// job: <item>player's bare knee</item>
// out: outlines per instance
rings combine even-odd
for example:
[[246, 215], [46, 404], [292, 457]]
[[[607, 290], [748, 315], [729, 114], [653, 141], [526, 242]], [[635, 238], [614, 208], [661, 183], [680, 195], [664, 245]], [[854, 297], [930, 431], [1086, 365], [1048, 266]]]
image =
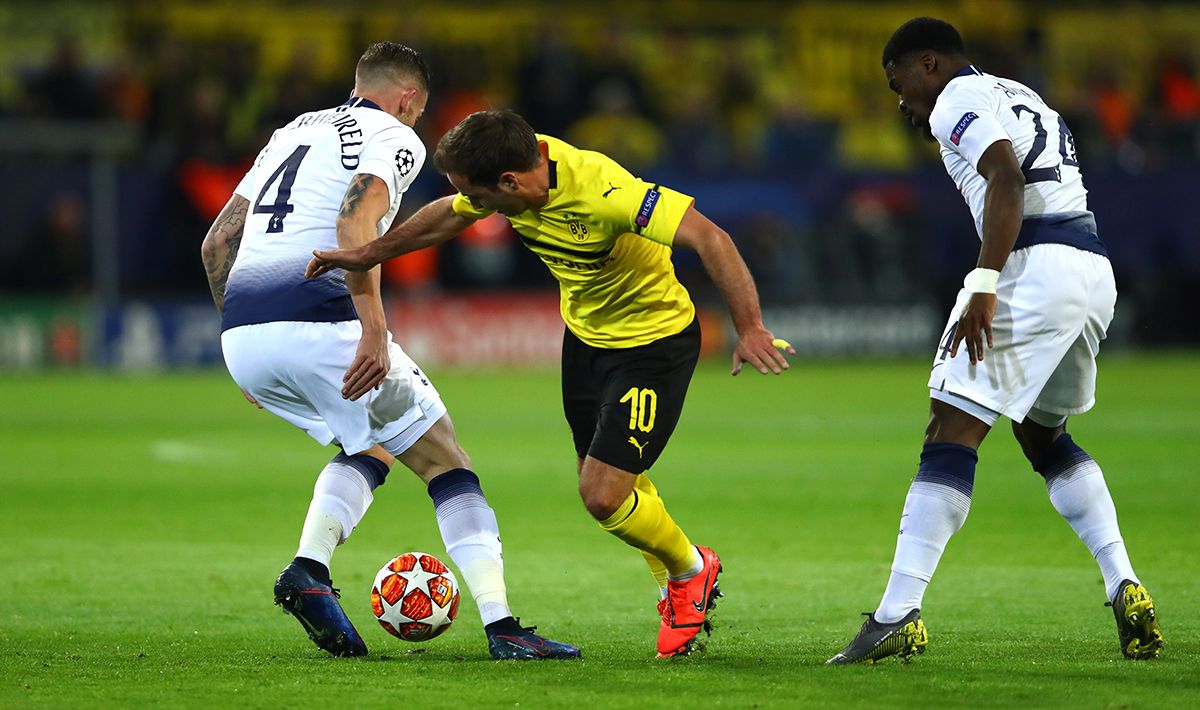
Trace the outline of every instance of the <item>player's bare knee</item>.
[[384, 463], [389, 469], [397, 459], [379, 444], [374, 444], [368, 449], [360, 453], [360, 455], [370, 456]]
[[937, 400], [931, 400], [930, 415], [924, 437], [924, 444], [945, 443], [953, 443], [978, 449], [990, 430], [990, 425], [970, 414], [953, 406]]
[[1065, 431], [1065, 424], [1050, 427], [1038, 423], [1027, 417], [1024, 421], [1011, 423], [1014, 435], [1020, 445], [1025, 456], [1030, 463], [1034, 465], [1041, 461], [1054, 443]]
[[609, 519], [619, 509], [631, 492], [635, 478], [623, 471], [589, 458], [583, 464], [579, 481], [579, 492], [585, 507], [594, 518], [601, 521]]
[[607, 487], [587, 484], [581, 479], [579, 490], [580, 495], [586, 509], [596, 520], [603, 521], [608, 519], [614, 515], [624, 501], [625, 496], [620, 496], [614, 489]]
[[1024, 434], [1019, 422], [1012, 421], [1011, 426], [1014, 437], [1020, 446], [1025, 457], [1031, 462], [1034, 460], [1031, 452], [1030, 445]]
[[458, 465], [447, 459], [425, 459], [418, 461], [410, 460], [404, 460], [405, 465], [421, 480], [426, 484], [430, 483], [433, 479], [440, 475], [449, 471], [461, 468], [469, 469], [469, 465]]
[[465, 451], [458, 447], [456, 452], [446, 451], [446, 455], [425, 460], [418, 466], [409, 465], [413, 471], [424, 483], [428, 484], [435, 478], [449, 471], [461, 469], [471, 470], [471, 462]]

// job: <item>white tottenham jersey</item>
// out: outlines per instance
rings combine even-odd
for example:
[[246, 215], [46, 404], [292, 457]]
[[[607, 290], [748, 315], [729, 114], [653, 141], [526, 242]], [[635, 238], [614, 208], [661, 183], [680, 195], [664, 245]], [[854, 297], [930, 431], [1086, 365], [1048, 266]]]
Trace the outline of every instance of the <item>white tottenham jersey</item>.
[[382, 180], [388, 189], [392, 204], [377, 226], [377, 235], [387, 230], [399, 209], [401, 198], [423, 165], [426, 150], [415, 132], [369, 100], [354, 97], [341, 106], [303, 114], [275, 132], [234, 192], [250, 202], [241, 245], [227, 284], [222, 330], [249, 324], [280, 321], [331, 322], [357, 319], [342, 271], [336, 270], [316, 279], [305, 279], [304, 272], [313, 250], [337, 248], [336, 221], [348, 185], [355, 174], [371, 174]]
[[931, 131], [939, 143], [945, 167], [971, 210], [980, 239], [983, 234], [984, 205], [987, 181], [978, 171], [978, 163], [987, 148], [999, 140], [1009, 140], [1025, 177], [1024, 223], [1015, 248], [1046, 242], [1063, 243], [1103, 255], [1105, 251], [1097, 236], [1094, 217], [1087, 207], [1087, 192], [1083, 185], [1073, 137], [1061, 115], [1048, 106], [1036, 92], [1018, 82], [984, 73], [972, 66], [960, 71], [945, 87], [936, 102], [930, 118]]

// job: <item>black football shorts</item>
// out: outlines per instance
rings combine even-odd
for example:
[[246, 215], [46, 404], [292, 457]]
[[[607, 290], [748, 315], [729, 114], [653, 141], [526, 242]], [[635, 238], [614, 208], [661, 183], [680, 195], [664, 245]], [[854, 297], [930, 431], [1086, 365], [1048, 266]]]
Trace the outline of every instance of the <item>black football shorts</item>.
[[701, 339], [698, 321], [694, 321], [682, 331], [645, 345], [620, 349], [597, 348], [584, 343], [567, 329], [564, 335], [562, 361], [562, 388], [564, 410], [579, 458], [589, 455], [607, 464], [637, 474], [649, 469], [662, 453], [679, 419], [689, 384], [699, 356]]

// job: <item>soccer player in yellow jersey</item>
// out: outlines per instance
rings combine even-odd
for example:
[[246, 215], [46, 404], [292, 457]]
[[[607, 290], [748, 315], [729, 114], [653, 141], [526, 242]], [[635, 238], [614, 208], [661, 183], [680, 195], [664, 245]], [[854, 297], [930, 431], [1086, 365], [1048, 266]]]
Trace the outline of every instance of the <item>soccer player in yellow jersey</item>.
[[673, 271], [671, 247], [695, 249], [729, 306], [739, 338], [733, 357], [733, 375], [747, 362], [764, 374], [789, 367], [762, 321], [755, 285], [730, 236], [696, 210], [691, 197], [635, 177], [604, 154], [581, 150], [550, 136], [536, 134], [521, 116], [507, 110], [474, 113], [441, 138], [434, 161], [459, 193], [434, 201], [369, 245], [352, 250], [315, 251], [307, 275], [317, 276], [337, 267], [360, 272], [388, 259], [451, 239], [475, 221], [497, 211], [506, 216], [526, 246], [541, 258], [561, 285], [561, 313], [566, 323], [562, 361], [563, 404], [578, 456], [580, 494], [586, 507], [604, 529], [642, 552], [661, 588], [658, 656], [688, 655], [719, 593], [720, 560], [710, 548], [693, 546], [667, 512], [657, 490], [645, 474], [661, 454], [677, 422], [700, 349], [700, 334], [693, 303]]

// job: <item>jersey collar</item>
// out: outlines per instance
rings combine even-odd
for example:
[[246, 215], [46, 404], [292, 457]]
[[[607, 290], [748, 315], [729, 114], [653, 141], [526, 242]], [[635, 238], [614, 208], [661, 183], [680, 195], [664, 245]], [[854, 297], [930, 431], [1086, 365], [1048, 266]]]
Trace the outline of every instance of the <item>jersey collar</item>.
[[966, 76], [979, 75], [983, 75], [983, 72], [973, 65], [969, 65], [962, 68], [952, 76], [952, 79]]
[[538, 137], [538, 149], [542, 159], [546, 161], [547, 167], [548, 195], [546, 203], [536, 211], [544, 211], [551, 208], [552, 203], [561, 195], [559, 188], [558, 162], [550, 157], [550, 146], [548, 142]]
[[366, 108], [378, 110], [383, 110], [380, 106], [371, 100], [361, 97], [352, 96], [341, 106]]

